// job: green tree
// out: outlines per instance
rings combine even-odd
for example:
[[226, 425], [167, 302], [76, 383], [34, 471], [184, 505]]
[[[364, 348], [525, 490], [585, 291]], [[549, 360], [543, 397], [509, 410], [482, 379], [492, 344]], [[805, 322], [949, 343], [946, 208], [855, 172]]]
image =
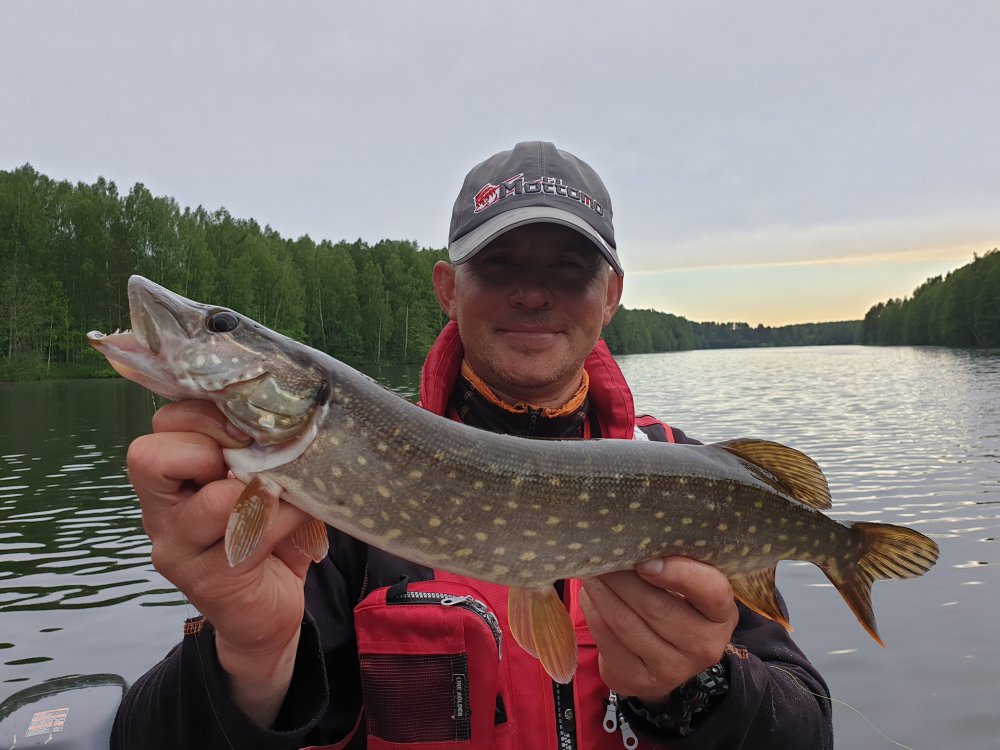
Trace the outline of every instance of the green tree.
[[362, 349], [364, 358], [368, 361], [382, 364], [385, 344], [389, 334], [392, 315], [381, 267], [370, 257], [364, 260], [358, 279], [358, 297], [362, 315]]
[[38, 377], [41, 364], [39, 332], [45, 323], [44, 311], [39, 302], [44, 292], [40, 284], [28, 274], [26, 265], [12, 260], [5, 260], [0, 267], [0, 342], [4, 352], [2, 374], [5, 379], [31, 377]]

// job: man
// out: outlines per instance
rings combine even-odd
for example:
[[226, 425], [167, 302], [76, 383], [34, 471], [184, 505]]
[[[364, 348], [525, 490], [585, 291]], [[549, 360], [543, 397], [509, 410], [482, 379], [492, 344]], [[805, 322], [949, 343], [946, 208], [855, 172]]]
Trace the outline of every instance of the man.
[[[116, 719], [114, 747], [254, 748], [432, 746], [445, 742], [477, 747], [825, 748], [832, 745], [826, 686], [781, 627], [736, 604], [722, 572], [687, 558], [669, 557], [586, 581], [562, 581], [557, 586], [576, 626], [581, 663], [571, 685], [554, 684], [508, 634], [505, 588], [415, 566], [331, 530], [331, 555], [314, 567], [286, 538], [304, 520], [301, 512], [285, 503], [262, 545], [265, 552], [230, 570], [221, 547], [227, 520], [242, 486], [227, 475], [220, 448], [245, 444], [246, 439], [207, 403], [183, 402], [167, 405], [154, 416], [154, 433], [132, 443], [127, 460], [153, 546], [153, 563], [204, 615], [186, 624], [184, 641], [130, 690]], [[421, 404], [436, 413], [481, 428], [533, 438], [614, 438], [696, 442], [653, 418], [636, 418], [628, 385], [599, 337], [621, 300], [623, 273], [614, 238], [611, 203], [601, 179], [586, 163], [548, 143], [527, 142], [492, 157], [470, 171], [454, 207], [449, 242], [450, 262], [436, 265], [433, 280], [438, 300], [450, 319], [428, 356], [421, 379]]]

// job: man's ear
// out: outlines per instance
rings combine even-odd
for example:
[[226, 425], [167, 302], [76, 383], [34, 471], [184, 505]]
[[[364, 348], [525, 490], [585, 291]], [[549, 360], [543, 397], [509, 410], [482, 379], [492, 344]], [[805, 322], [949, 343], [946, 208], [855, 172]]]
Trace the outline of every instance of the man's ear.
[[451, 320], [456, 320], [455, 299], [455, 280], [456, 270], [453, 265], [445, 261], [438, 261], [433, 268], [433, 283], [435, 294], [441, 308]]
[[609, 274], [606, 298], [604, 311], [603, 326], [608, 325], [618, 309], [623, 291], [623, 287], [624, 277], [617, 274], [613, 269], [609, 269]]

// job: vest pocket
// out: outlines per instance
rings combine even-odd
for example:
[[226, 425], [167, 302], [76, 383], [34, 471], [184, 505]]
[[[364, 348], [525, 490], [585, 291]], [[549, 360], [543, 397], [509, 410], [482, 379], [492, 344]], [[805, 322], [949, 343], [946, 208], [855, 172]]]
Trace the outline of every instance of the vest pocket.
[[467, 654], [377, 654], [367, 653], [360, 656], [368, 735], [396, 743], [458, 742], [471, 740], [471, 732], [468, 659]]
[[433, 748], [496, 747], [496, 736], [506, 722], [505, 708], [510, 693], [501, 687], [502, 641], [500, 626], [491, 606], [477, 590], [457, 582], [430, 581], [411, 584], [405, 578], [395, 585], [373, 591], [354, 609], [369, 748], [405, 747], [424, 750]]

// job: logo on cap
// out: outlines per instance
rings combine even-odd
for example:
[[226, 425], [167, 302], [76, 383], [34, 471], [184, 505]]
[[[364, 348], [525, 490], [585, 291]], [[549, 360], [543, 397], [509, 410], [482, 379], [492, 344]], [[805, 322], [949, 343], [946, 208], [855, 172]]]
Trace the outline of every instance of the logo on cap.
[[479, 213], [510, 195], [537, 194], [543, 193], [562, 197], [579, 203], [591, 209], [600, 216], [604, 216], [603, 206], [583, 191], [565, 184], [561, 178], [549, 177], [541, 177], [525, 182], [523, 173], [520, 173], [496, 185], [488, 181], [473, 197], [474, 213]]

